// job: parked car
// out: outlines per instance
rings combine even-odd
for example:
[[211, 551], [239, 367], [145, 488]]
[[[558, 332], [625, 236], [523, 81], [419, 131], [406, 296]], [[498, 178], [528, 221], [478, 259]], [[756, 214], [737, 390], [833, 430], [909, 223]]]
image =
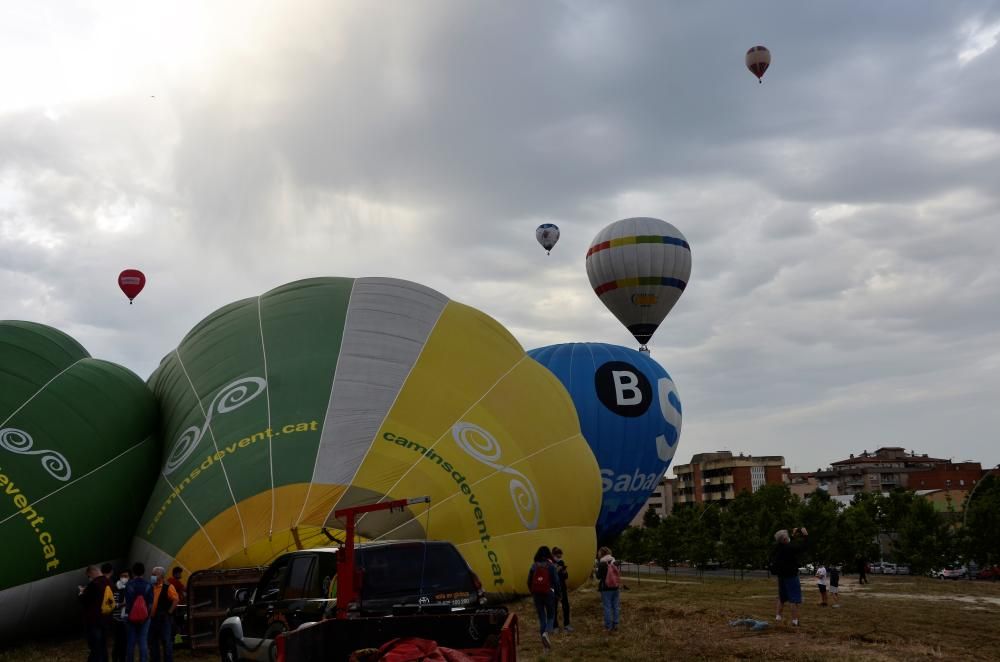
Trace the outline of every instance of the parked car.
[[1000, 580], [1000, 566], [994, 566], [990, 567], [987, 567], [979, 571], [976, 575], [977, 579], [986, 580], [991, 580], [995, 581]]
[[815, 572], [815, 566], [810, 563], [798, 569], [800, 575], [812, 576]]
[[896, 566], [896, 575], [907, 575], [911, 574], [911, 570], [909, 566], [905, 564], [900, 564]]
[[[331, 616], [336, 604], [337, 548], [318, 548], [287, 553], [276, 559], [264, 573], [254, 590], [241, 589], [236, 592], [237, 606], [231, 608], [220, 629], [219, 646], [223, 661], [232, 662], [243, 660], [274, 661], [275, 639], [279, 633], [293, 630]], [[478, 579], [456, 548], [450, 543], [442, 541], [392, 541], [357, 545], [354, 559], [363, 578], [356, 613], [360, 616], [381, 616], [414, 609], [428, 610], [441, 609], [451, 612], [473, 611], [486, 602], [485, 594]]]
[[883, 574], [883, 565], [880, 561], [875, 563], [871, 564], [869, 572], [872, 574]]
[[881, 574], [888, 575], [893, 575], [897, 574], [897, 568], [896, 564], [890, 563], [883, 563], [881, 566]]
[[959, 565], [960, 566], [949, 566], [943, 569], [940, 574], [940, 579], [965, 579], [969, 577], [967, 567]]

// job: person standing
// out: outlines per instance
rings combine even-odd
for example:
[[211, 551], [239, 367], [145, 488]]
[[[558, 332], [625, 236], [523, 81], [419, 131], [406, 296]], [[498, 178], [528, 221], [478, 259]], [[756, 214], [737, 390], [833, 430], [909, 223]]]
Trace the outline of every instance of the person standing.
[[559, 630], [558, 612], [559, 608], [559, 604], [561, 601], [563, 616], [563, 629], [567, 632], [574, 632], [570, 622], [570, 610], [568, 594], [568, 570], [563, 558], [563, 551], [558, 547], [554, 547], [552, 551], [557, 570], [557, 574], [559, 579], [559, 593], [557, 596], [557, 603], [555, 607], [555, 629]]
[[865, 559], [860, 557], [858, 563], [859, 577], [858, 584], [868, 584], [867, 573], [867, 569], [868, 565]]
[[828, 606], [827, 599], [827, 585], [828, 575], [827, 570], [824, 564], [820, 563], [816, 571], [815, 576], [817, 580], [817, 587], [820, 593], [821, 599], [820, 607], [824, 607]]
[[829, 578], [829, 591], [832, 603], [832, 607], [836, 608], [840, 608], [839, 597], [839, 588], [840, 570], [836, 565], [832, 565], [828, 570]]
[[183, 569], [179, 566], [175, 566], [171, 572], [171, 576], [168, 580], [169, 584], [175, 589], [179, 599], [178, 608], [174, 612], [173, 632], [175, 636], [174, 641], [175, 645], [181, 643], [181, 638], [180, 634], [185, 624], [184, 619], [184, 611], [183, 607], [187, 604], [187, 590], [182, 579]]
[[549, 634], [554, 627], [556, 595], [558, 591], [559, 583], [556, 567], [552, 561], [552, 554], [547, 546], [542, 546], [537, 550], [528, 575], [528, 587], [533, 599], [539, 621], [541, 638], [543, 646], [548, 651], [551, 647]]
[[106, 636], [106, 619], [102, 613], [102, 604], [104, 600], [105, 589], [110, 585], [97, 566], [91, 565], [86, 570], [87, 584], [78, 586], [78, 598], [83, 611], [83, 620], [89, 652], [88, 657], [88, 662], [107, 662], [108, 658]]
[[143, 576], [145, 572], [145, 565], [137, 561], [132, 567], [132, 577], [127, 584], [125, 590], [125, 605], [128, 615], [126, 653], [126, 662], [133, 662], [134, 658], [135, 646], [139, 647], [140, 662], [148, 662], [149, 657], [148, 642], [148, 636], [150, 624], [149, 617], [149, 611], [153, 603], [153, 595], [152, 586]]
[[599, 582], [598, 589], [601, 595], [605, 628], [608, 633], [617, 632], [620, 621], [620, 573], [610, 548], [603, 546], [598, 551], [598, 561], [597, 575]]
[[179, 598], [175, 589], [170, 583], [164, 581], [165, 568], [158, 566], [153, 568], [151, 575], [153, 583], [152, 590], [153, 595], [150, 613], [150, 645], [152, 662], [161, 662], [161, 648], [163, 653], [162, 662], [173, 662], [173, 626], [174, 610], [179, 602]]
[[127, 642], [127, 611], [125, 607], [125, 589], [130, 578], [129, 570], [122, 570], [114, 587], [115, 607], [112, 617], [112, 647], [111, 662], [125, 662]]
[[[799, 626], [799, 606], [802, 602], [801, 587], [798, 574], [799, 562], [799, 555], [805, 548], [808, 534], [805, 528], [794, 528], [790, 537], [788, 530], [779, 530], [774, 536], [776, 545], [772, 553], [770, 567], [771, 572], [777, 576], [778, 588], [778, 595], [775, 621], [781, 621], [785, 603], [791, 604], [793, 626]], [[793, 535], [796, 539], [793, 544], [792, 540]]]

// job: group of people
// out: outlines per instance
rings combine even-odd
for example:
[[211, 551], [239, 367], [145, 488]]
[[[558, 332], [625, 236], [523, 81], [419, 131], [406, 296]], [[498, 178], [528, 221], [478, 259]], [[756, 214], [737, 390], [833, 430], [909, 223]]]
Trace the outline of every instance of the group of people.
[[134, 662], [137, 646], [140, 662], [172, 662], [177, 606], [186, 600], [186, 591], [182, 578], [183, 570], [177, 566], [166, 579], [164, 567], [153, 567], [147, 580], [145, 564], [136, 563], [129, 569], [122, 569], [115, 580], [113, 564], [105, 563], [101, 567], [89, 566], [86, 571], [88, 583], [78, 587], [78, 596], [81, 604], [89, 651], [88, 662], [109, 662], [108, 644], [111, 643], [111, 661], [116, 662]]
[[[528, 574], [528, 589], [532, 596], [539, 621], [541, 641], [546, 650], [551, 648], [550, 634], [561, 631], [572, 632], [573, 628], [570, 624], [570, 610], [568, 584], [569, 573], [560, 548], [541, 546], [537, 550]], [[601, 547], [597, 554], [596, 575], [604, 613], [604, 626], [608, 633], [617, 631], [620, 618], [620, 575], [618, 567], [609, 547]], [[564, 624], [560, 627], [558, 617], [558, 608], [561, 603]]]

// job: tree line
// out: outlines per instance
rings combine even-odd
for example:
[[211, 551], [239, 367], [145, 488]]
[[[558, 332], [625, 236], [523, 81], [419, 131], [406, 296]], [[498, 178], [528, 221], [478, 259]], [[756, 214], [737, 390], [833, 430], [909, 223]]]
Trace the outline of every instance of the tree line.
[[932, 501], [901, 488], [887, 494], [859, 493], [844, 507], [820, 489], [800, 500], [784, 485], [766, 485], [754, 493], [744, 492], [729, 502], [691, 505], [677, 504], [671, 516], [662, 518], [653, 510], [647, 512], [643, 527], [629, 527], [611, 543], [620, 558], [637, 563], [653, 562], [665, 568], [682, 563], [704, 568], [714, 562], [737, 571], [767, 568], [776, 530], [806, 527], [809, 532], [809, 549], [803, 560], [837, 564], [853, 572], [861, 562], [884, 561], [909, 564], [912, 573], [921, 573], [957, 562], [975, 561], [981, 566], [1000, 564], [1000, 479], [987, 475], [964, 505], [950, 503], [944, 511], [936, 510]]

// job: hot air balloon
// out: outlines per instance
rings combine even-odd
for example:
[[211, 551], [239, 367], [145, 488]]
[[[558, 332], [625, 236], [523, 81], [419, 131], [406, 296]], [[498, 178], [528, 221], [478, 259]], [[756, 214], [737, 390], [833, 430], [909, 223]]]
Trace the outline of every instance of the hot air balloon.
[[125, 558], [133, 532], [156, 476], [160, 453], [154, 438], [157, 415], [155, 398], [140, 378], [118, 365], [90, 357], [81, 344], [54, 328], [29, 322], [5, 321], [0, 322], [0, 539], [4, 544], [0, 566], [0, 641], [11, 641], [15, 636], [53, 632], [80, 622], [75, 586], [85, 583], [83, 571], [89, 564]]
[[191, 570], [264, 564], [286, 550], [330, 544], [344, 535], [333, 513], [337, 508], [428, 494], [432, 502], [401, 513], [372, 513], [357, 522], [362, 539], [432, 538], [452, 541], [492, 593], [525, 592], [523, 566], [540, 544], [557, 544], [576, 559], [572, 585], [582, 582], [590, 571], [600, 499], [600, 477], [594, 457], [582, 435], [570, 395], [551, 373], [528, 357], [514, 338], [494, 319], [416, 283], [386, 278], [320, 278], [294, 282], [218, 310], [197, 325], [161, 363], [148, 382], [162, 405], [161, 432], [165, 445], [162, 472], [137, 532], [133, 556], [164, 567], [177, 564]]
[[747, 67], [758, 79], [759, 83], [762, 83], [762, 77], [768, 68], [770, 63], [771, 56], [769, 51], [765, 46], [757, 45], [748, 50], [745, 57], [745, 62]]
[[128, 298], [131, 306], [133, 299], [143, 290], [146, 280], [144, 274], [140, 271], [136, 269], [126, 269], [119, 274], [118, 281], [119, 287]]
[[586, 269], [592, 287], [600, 299], [633, 335], [641, 346], [640, 351], [648, 351], [645, 346], [685, 289], [690, 275], [691, 265], [690, 247], [681, 232], [671, 224], [655, 218], [638, 217], [619, 220], [602, 229], [594, 239], [586, 257]]
[[558, 241], [560, 236], [559, 228], [555, 225], [550, 223], [540, 225], [536, 229], [536, 239], [541, 246], [545, 249], [548, 255]]
[[529, 351], [529, 355], [550, 370], [568, 390], [576, 407], [582, 431], [599, 464], [602, 480], [603, 498], [597, 529], [599, 540], [608, 540], [626, 528], [641, 508], [668, 468], [676, 451], [681, 431], [682, 411], [676, 387], [666, 370], [646, 354], [618, 346], [600, 343], [568, 343], [548, 346]]

